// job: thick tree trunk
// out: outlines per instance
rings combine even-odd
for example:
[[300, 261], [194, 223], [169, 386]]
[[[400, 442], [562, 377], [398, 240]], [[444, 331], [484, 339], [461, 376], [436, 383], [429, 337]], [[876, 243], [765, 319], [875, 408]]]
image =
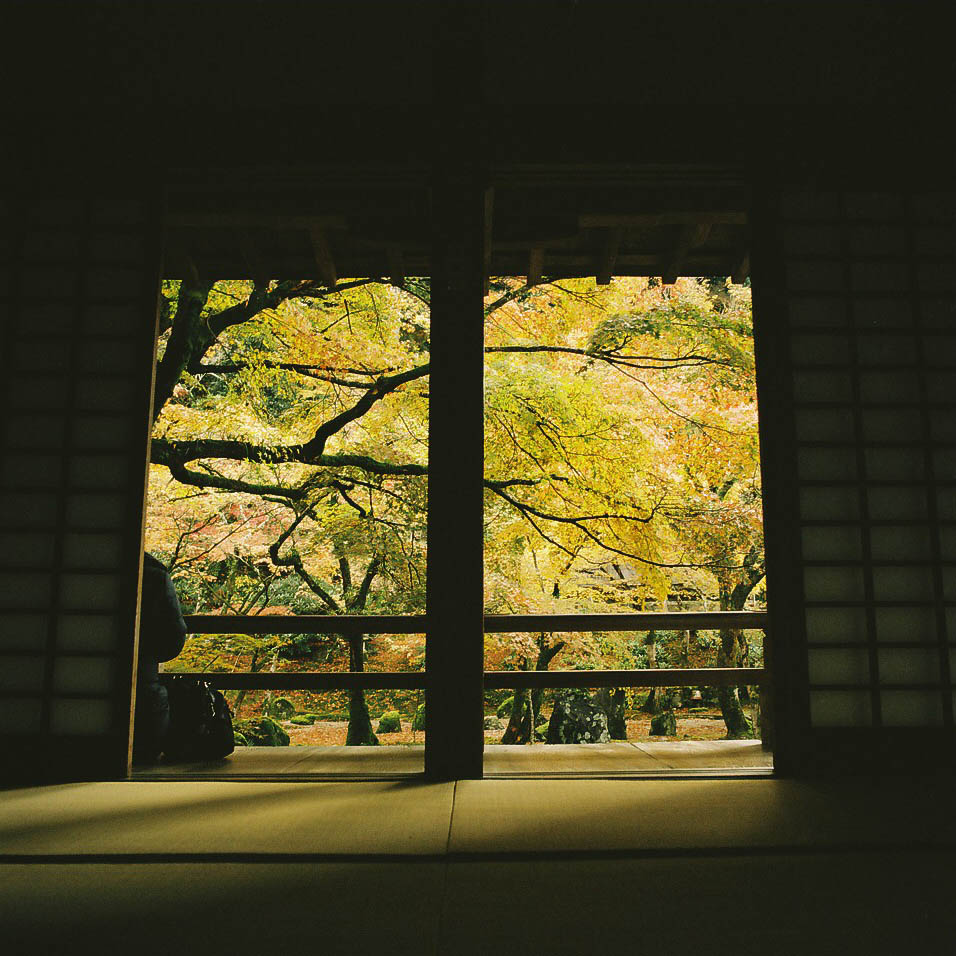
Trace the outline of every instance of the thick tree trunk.
[[[650, 630], [645, 638], [644, 643], [646, 649], [647, 665], [649, 669], [656, 668], [656, 644], [657, 636], [656, 631]], [[641, 708], [643, 712], [651, 714], [656, 714], [658, 710], [658, 689], [655, 687], [651, 687], [644, 703]]]
[[[508, 725], [501, 740], [501, 744], [518, 744], [533, 743], [535, 726], [540, 720], [540, 712], [544, 693], [543, 689], [516, 689]], [[550, 635], [542, 634], [538, 640], [538, 653], [534, 670], [547, 670], [552, 660], [564, 646], [565, 642], [561, 641], [554, 645], [549, 645], [547, 641]], [[528, 670], [528, 661], [524, 660], [521, 670]]]
[[[346, 746], [378, 745], [379, 741], [373, 731], [370, 717], [362, 688], [355, 688], [349, 692], [349, 717]], [[348, 639], [350, 655], [350, 671], [364, 672], [364, 635], [353, 635]]]
[[[755, 736], [753, 726], [745, 712], [740, 700], [737, 685], [725, 685], [718, 688], [718, 700], [727, 730], [727, 739], [751, 739]], [[720, 630], [720, 649], [718, 653], [718, 667], [738, 667], [741, 655], [741, 630], [729, 628]]]

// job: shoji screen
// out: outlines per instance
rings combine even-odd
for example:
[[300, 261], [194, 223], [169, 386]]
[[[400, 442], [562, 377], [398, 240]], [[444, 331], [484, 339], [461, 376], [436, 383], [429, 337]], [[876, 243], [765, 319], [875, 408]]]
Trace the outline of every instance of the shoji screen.
[[0, 734], [5, 774], [26, 779], [117, 776], [125, 771], [148, 428], [149, 389], [155, 333], [159, 252], [158, 211], [143, 201], [88, 199], [22, 199], [4, 208], [2, 309], [3, 313], [0, 450]]
[[[796, 637], [804, 642], [806, 681], [794, 682], [807, 743], [853, 763], [866, 753], [886, 759], [886, 742], [912, 739], [911, 757], [922, 759], [920, 740], [952, 741], [956, 655], [956, 319], [954, 312], [954, 198], [952, 194], [893, 195], [846, 191], [785, 194], [780, 204], [777, 239], [782, 260], [780, 320], [786, 323], [796, 472], [791, 529], [800, 580], [791, 583], [801, 609]], [[825, 753], [809, 753], [806, 758], [827, 761]]]

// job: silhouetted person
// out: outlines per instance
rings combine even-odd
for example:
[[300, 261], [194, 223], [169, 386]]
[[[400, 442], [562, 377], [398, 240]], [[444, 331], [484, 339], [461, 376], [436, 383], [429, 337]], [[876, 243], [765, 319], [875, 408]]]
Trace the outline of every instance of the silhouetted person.
[[169, 728], [169, 709], [166, 689], [159, 683], [158, 663], [174, 659], [184, 648], [186, 629], [177, 595], [171, 578], [164, 565], [148, 553], [144, 554], [136, 704], [134, 724], [134, 761], [147, 762], [156, 760], [163, 748], [163, 744]]

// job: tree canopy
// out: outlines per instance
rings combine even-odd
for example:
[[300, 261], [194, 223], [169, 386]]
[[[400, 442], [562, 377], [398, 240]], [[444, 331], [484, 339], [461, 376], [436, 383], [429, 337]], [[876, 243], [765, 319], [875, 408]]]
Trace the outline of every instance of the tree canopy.
[[[591, 280], [562, 280], [535, 286], [507, 278], [493, 281], [485, 308], [485, 593], [489, 613], [648, 609], [695, 601], [705, 607], [738, 608], [758, 597], [764, 573], [750, 291], [723, 280], [618, 279], [601, 288]], [[306, 281], [203, 281], [195, 279], [164, 283], [164, 320], [157, 371], [147, 547], [170, 566], [187, 611], [234, 613], [411, 613], [424, 611], [428, 458], [429, 284], [408, 278], [400, 289], [372, 279], [343, 280], [334, 290]], [[488, 636], [488, 658], [527, 664], [547, 647], [574, 665], [608, 652], [601, 635]], [[275, 660], [292, 645], [315, 656], [324, 639], [273, 638], [263, 643], [235, 638], [233, 660]], [[206, 660], [221, 659], [222, 638], [193, 641]], [[349, 647], [349, 667], [363, 668], [369, 643], [360, 638]]]

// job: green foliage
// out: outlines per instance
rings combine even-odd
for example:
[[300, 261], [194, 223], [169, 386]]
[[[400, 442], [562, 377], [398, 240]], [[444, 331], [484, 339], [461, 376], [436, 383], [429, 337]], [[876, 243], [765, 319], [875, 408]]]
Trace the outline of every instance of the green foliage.
[[234, 721], [234, 734], [239, 734], [244, 738], [249, 746], [289, 746], [290, 738], [284, 729], [275, 721], [267, 716], [248, 720]]
[[[618, 279], [599, 289], [592, 280], [564, 280], [527, 289], [519, 280], [495, 277], [486, 307], [485, 446], [485, 594], [488, 613], [552, 613], [753, 606], [765, 600], [750, 291], [721, 278], [685, 279], [669, 286], [641, 279]], [[177, 442], [236, 441], [246, 453], [193, 455], [178, 472], [171, 457], [151, 466], [147, 548], [170, 566], [187, 613], [417, 613], [424, 610], [427, 518], [429, 282], [412, 277], [401, 290], [371, 281], [346, 282], [335, 292], [305, 285], [219, 329], [163, 406], [153, 429], [157, 461]], [[219, 670], [350, 669], [372, 659], [377, 670], [414, 670], [422, 667], [422, 636], [370, 636], [357, 654], [340, 636], [283, 635], [191, 637], [177, 668]], [[488, 634], [485, 645], [487, 667], [536, 667], [652, 666], [643, 634], [597, 633], [576, 635]], [[658, 638], [656, 666], [713, 665], [720, 650], [719, 636], [673, 633]], [[217, 281], [203, 304], [201, 322], [211, 329], [222, 316], [253, 301], [251, 281]], [[366, 695], [373, 707], [413, 709], [415, 697], [377, 690]], [[170, 321], [178, 321], [181, 283], [167, 281], [162, 289]], [[762, 637], [752, 635], [738, 645], [742, 663], [762, 660]], [[321, 460], [294, 455], [319, 434], [325, 435]], [[395, 387], [382, 386], [398, 373], [411, 376]], [[296, 283], [270, 282], [268, 295]], [[164, 357], [171, 338], [167, 328], [159, 343]]]
[[425, 713], [425, 705], [423, 702], [416, 710], [411, 726], [412, 731], [424, 731], [426, 728]]
[[389, 711], [381, 715], [376, 732], [377, 734], [401, 732], [401, 715], [396, 711]]

